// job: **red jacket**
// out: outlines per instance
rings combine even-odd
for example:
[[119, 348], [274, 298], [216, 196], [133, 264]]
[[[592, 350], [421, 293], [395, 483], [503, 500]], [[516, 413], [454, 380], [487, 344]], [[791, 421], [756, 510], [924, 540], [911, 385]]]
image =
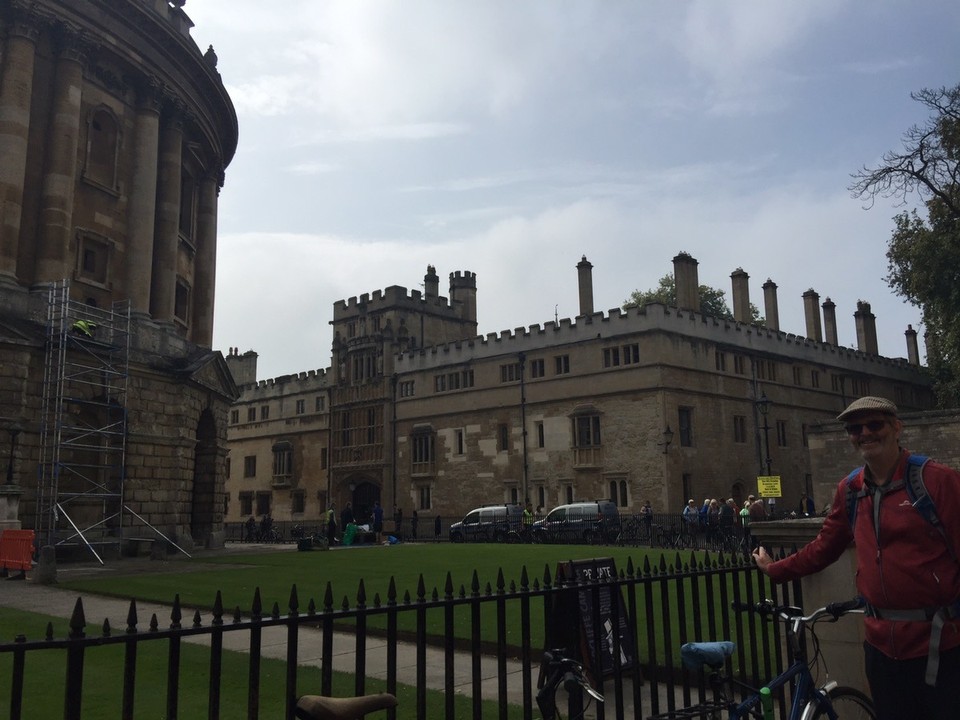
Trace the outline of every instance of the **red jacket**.
[[[856, 526], [851, 534], [846, 505], [846, 480], [839, 483], [830, 512], [816, 538], [797, 553], [769, 566], [769, 575], [777, 582], [788, 581], [820, 571], [838, 559], [852, 540], [856, 542], [857, 572], [856, 583], [858, 591], [874, 608], [902, 610], [948, 606], [960, 599], [960, 563], [952, 557], [940, 532], [912, 506], [902, 482], [909, 453], [903, 451], [890, 485], [892, 489], [880, 498], [879, 541], [874, 529], [874, 503], [872, 493], [861, 499], [856, 514]], [[927, 656], [931, 628], [930, 622], [899, 622], [866, 617], [866, 641], [891, 658], [901, 659]], [[954, 548], [960, 553], [960, 472], [931, 461], [923, 469], [923, 481]], [[941, 652], [960, 645], [960, 619], [946, 622], [941, 635]], [[863, 470], [851, 481], [855, 491], [863, 488], [864, 474]]]

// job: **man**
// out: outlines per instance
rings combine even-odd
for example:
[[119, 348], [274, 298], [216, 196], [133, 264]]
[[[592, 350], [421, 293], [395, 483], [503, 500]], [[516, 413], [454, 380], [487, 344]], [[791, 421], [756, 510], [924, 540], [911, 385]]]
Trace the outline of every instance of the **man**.
[[532, 502], [528, 501], [524, 507], [521, 518], [521, 536], [524, 541], [530, 541], [534, 519]]
[[383, 509], [378, 500], [375, 502], [372, 514], [373, 526], [373, 531], [375, 534], [377, 544], [381, 543], [381, 536], [383, 528], [383, 518], [384, 514]]
[[815, 573], [837, 560], [854, 538], [856, 547], [858, 591], [869, 605], [866, 619], [865, 666], [878, 720], [944, 720], [957, 717], [956, 687], [960, 687], [960, 622], [953, 606], [960, 598], [960, 566], [952, 551], [960, 545], [960, 473], [938, 463], [928, 462], [923, 469], [923, 482], [943, 525], [943, 536], [911, 502], [905, 485], [909, 453], [898, 445], [903, 426], [892, 401], [868, 395], [853, 402], [839, 415], [851, 442], [866, 464], [851, 475], [850, 486], [857, 493], [855, 523], [852, 531], [847, 508], [847, 479], [840, 482], [829, 513], [817, 537], [799, 552], [775, 563], [761, 546], [753, 554], [758, 567], [779, 583]]

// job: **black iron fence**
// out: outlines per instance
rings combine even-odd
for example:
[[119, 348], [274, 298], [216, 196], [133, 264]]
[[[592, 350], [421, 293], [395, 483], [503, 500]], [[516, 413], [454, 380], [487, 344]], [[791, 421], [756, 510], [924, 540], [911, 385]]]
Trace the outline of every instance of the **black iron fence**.
[[[244, 708], [247, 719], [293, 717], [299, 694], [334, 694], [334, 673], [351, 674], [354, 695], [385, 689], [401, 696], [401, 707], [387, 711], [387, 718], [468, 717], [533, 718], [540, 663], [544, 649], [561, 645], [583, 659], [607, 702], [596, 707], [596, 718], [634, 718], [671, 710], [705, 694], [702, 680], [688, 676], [679, 663], [679, 647], [689, 640], [732, 639], [738, 644], [732, 664], [737, 679], [755, 686], [780, 671], [787, 663], [774, 625], [758, 624], [728, 610], [732, 601], [752, 603], [764, 598], [801, 604], [799, 585], [775, 586], [739, 556], [679, 552], [671, 559], [634, 568], [632, 561], [603, 579], [579, 577], [562, 565], [531, 578], [524, 568], [518, 582], [505, 583], [502, 572], [494, 586], [480, 584], [475, 573], [471, 587], [454, 587], [448, 574], [445, 587], [429, 589], [421, 582], [415, 590], [401, 593], [392, 583], [385, 597], [368, 597], [362, 580], [352, 599], [339, 602], [330, 583], [321, 602], [301, 602], [294, 585], [286, 608], [262, 609], [258, 589], [248, 612], [224, 610], [218, 593], [210, 609], [184, 621], [178, 600], [170, 609], [169, 625], [153, 616], [146, 627], [139, 623], [136, 603], [131, 601], [126, 626], [116, 631], [107, 622], [93, 628], [86, 623], [82, 599], [78, 598], [67, 637], [56, 638], [50, 625], [44, 638], [19, 637], [0, 646], [0, 660], [9, 660], [9, 719], [38, 717], [24, 679], [45, 672], [52, 652], [65, 656], [64, 717], [70, 720], [83, 718], [86, 660], [112, 646], [123, 648], [122, 677], [99, 680], [118, 684], [116, 710], [106, 717], [131, 718], [143, 715], [137, 699], [147, 670], [138, 665], [138, 651], [147, 643], [161, 643], [166, 655], [166, 672], [149, 680], [166, 688], [163, 718], [200, 717], [181, 713], [183, 644], [203, 637], [208, 669], [206, 718], [222, 718], [225, 646], [237, 647], [246, 669]], [[281, 633], [283, 678], [265, 672], [265, 633]], [[266, 684], [282, 682], [282, 704], [270, 706], [264, 701]], [[303, 666], [309, 645], [316, 664], [304, 674]], [[352, 644], [352, 652], [334, 651], [334, 639]], [[60, 692], [52, 678], [47, 692]], [[373, 637], [379, 649], [370, 650]]]

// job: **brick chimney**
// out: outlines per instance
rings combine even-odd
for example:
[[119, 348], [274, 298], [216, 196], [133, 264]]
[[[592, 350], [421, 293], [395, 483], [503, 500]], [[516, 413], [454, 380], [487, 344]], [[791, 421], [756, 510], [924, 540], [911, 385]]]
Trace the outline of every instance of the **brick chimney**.
[[907, 349], [907, 355], [908, 361], [911, 365], [920, 366], [917, 332], [912, 327], [912, 325], [909, 325], [905, 333]]
[[594, 307], [592, 277], [592, 265], [583, 255], [581, 261], [577, 264], [579, 297], [579, 315], [582, 316], [594, 314]]
[[838, 336], [836, 316], [836, 305], [828, 296], [822, 305], [825, 336], [826, 342], [836, 346], [838, 345]]
[[857, 310], [854, 315], [856, 326], [858, 349], [864, 352], [875, 355], [879, 354], [875, 317], [872, 313], [870, 303], [858, 300], [857, 305]]
[[733, 314], [736, 321], [744, 323], [751, 323], [753, 319], [750, 306], [749, 287], [749, 276], [742, 268], [738, 268], [731, 274], [732, 288]]
[[439, 277], [436, 273], [435, 267], [429, 264], [424, 279], [424, 299], [439, 297]]
[[777, 286], [769, 277], [762, 287], [764, 292], [765, 320], [766, 327], [774, 331], [780, 331], [778, 305]]
[[811, 288], [806, 291], [803, 296], [807, 338], [819, 342], [823, 340], [820, 314], [819, 299], [819, 295]]
[[698, 261], [684, 251], [673, 258], [674, 268], [674, 276], [678, 308], [699, 312], [700, 307], [698, 271]]

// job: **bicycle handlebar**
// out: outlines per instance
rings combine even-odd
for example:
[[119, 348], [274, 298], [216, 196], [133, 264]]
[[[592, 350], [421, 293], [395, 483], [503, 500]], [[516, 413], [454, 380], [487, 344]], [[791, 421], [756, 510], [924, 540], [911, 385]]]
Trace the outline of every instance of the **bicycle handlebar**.
[[791, 606], [777, 606], [770, 600], [765, 600], [753, 604], [734, 601], [730, 604], [732, 610], [743, 612], [751, 612], [764, 617], [778, 617], [784, 620], [796, 620], [803, 624], [812, 623], [827, 617], [835, 621], [845, 614], [862, 611], [865, 603], [863, 599], [859, 596], [850, 600], [831, 603], [814, 611], [809, 616], [804, 616], [802, 608]]

